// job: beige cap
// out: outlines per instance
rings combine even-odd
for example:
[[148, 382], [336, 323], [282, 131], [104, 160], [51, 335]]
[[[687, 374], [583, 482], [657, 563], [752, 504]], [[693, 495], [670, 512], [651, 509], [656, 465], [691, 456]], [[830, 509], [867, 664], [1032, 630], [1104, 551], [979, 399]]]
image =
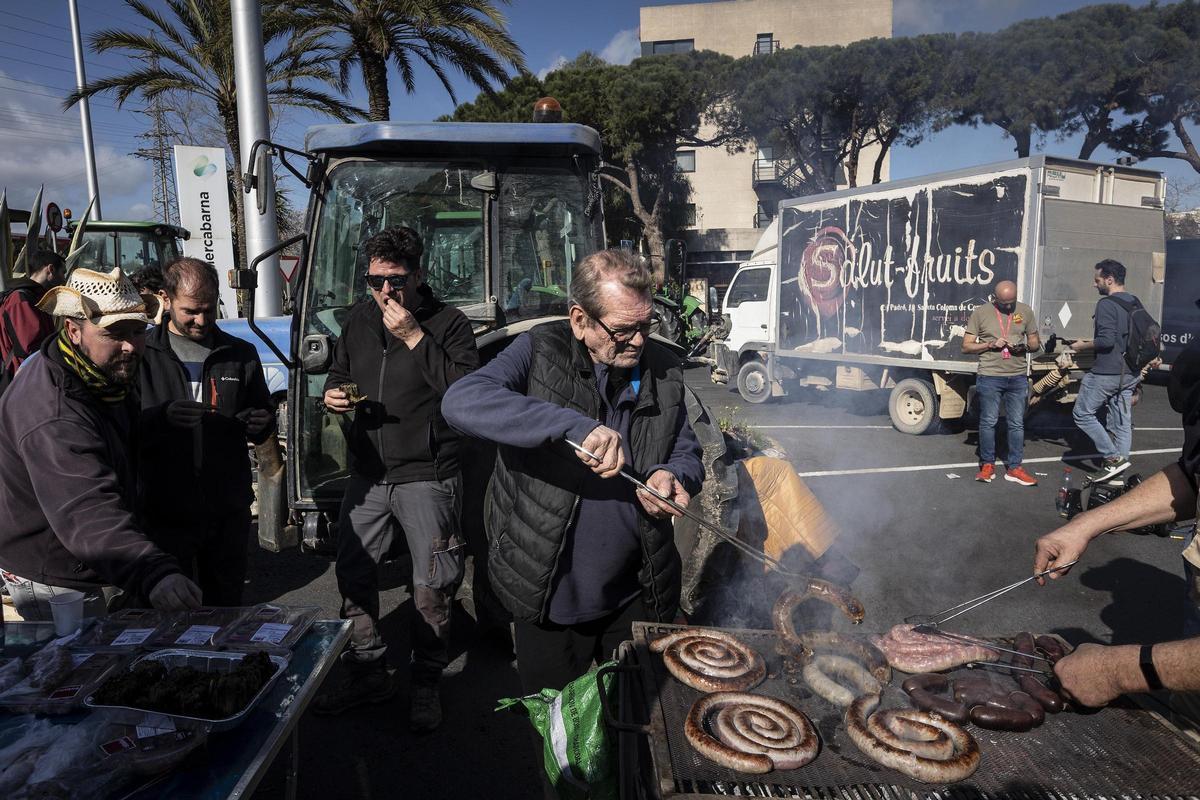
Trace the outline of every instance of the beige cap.
[[41, 310], [53, 316], [81, 320], [86, 320], [105, 328], [120, 321], [133, 320], [148, 323], [144, 301], [130, 280], [118, 267], [107, 273], [99, 272], [84, 268], [77, 268], [71, 274], [66, 284], [49, 290], [37, 305]]

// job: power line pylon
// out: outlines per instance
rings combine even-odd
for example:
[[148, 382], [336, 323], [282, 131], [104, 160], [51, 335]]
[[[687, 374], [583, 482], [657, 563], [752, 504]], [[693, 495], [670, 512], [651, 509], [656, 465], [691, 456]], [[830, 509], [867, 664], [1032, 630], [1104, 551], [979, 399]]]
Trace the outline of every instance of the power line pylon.
[[153, 169], [152, 205], [156, 218], [172, 225], [179, 225], [178, 200], [174, 176], [172, 142], [177, 139], [177, 133], [172, 129], [168, 120], [168, 111], [160, 95], [153, 99], [142, 112], [149, 120], [150, 126], [147, 132], [136, 137], [146, 142], [146, 146], [138, 149], [133, 155], [151, 162]]

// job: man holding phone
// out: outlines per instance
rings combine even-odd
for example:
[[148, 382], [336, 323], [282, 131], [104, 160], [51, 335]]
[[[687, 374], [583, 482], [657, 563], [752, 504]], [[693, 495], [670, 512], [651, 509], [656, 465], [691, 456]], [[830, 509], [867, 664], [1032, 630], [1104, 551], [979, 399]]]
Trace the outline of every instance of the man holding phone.
[[368, 265], [363, 278], [371, 296], [353, 306], [334, 348], [333, 362], [325, 384], [324, 404], [332, 414], [354, 413], [348, 432], [351, 472], [340, 513], [336, 574], [342, 599], [342, 615], [353, 623], [350, 645], [343, 658], [348, 670], [339, 684], [315, 701], [314, 711], [333, 715], [363, 704], [387, 702], [397, 693], [395, 670], [386, 664], [386, 646], [379, 632], [378, 567], [391, 548], [397, 524], [402, 526], [412, 558], [413, 612], [411, 620], [412, 661], [410, 727], [417, 732], [431, 731], [441, 723], [438, 683], [448, 660], [451, 605], [464, 571], [464, 552], [460, 526], [461, 484], [457, 435], [440, 414], [441, 397], [450, 385], [479, 365], [471, 324], [462, 312], [439, 301], [422, 279], [421, 258], [424, 248], [415, 230], [398, 225], [363, 241], [359, 252]]
[[995, 476], [995, 433], [1001, 402], [1005, 405], [1008, 439], [1005, 479], [1026, 486], [1036, 486], [1037, 480], [1021, 466], [1023, 457], [1024, 419], [1028, 395], [1026, 353], [1036, 353], [1041, 346], [1034, 313], [1029, 306], [1016, 300], [1017, 288], [1013, 281], [1002, 281], [996, 284], [992, 302], [975, 308], [966, 327], [962, 347], [963, 353], [980, 355], [976, 389], [980, 404], [979, 433], [980, 469], [976, 476], [978, 482], [991, 482]]

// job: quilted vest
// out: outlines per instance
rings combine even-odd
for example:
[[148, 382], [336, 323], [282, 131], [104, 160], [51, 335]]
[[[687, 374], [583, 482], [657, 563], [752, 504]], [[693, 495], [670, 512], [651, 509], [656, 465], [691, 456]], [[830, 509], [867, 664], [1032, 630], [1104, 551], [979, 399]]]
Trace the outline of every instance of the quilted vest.
[[[552, 582], [568, 527], [574, 522], [580, 485], [587, 469], [564, 442], [527, 450], [501, 445], [485, 502], [485, 524], [489, 541], [488, 571], [495, 595], [517, 620], [535, 623], [545, 622]], [[641, 386], [632, 415], [629, 438], [633, 473], [643, 477], [648, 467], [666, 462], [672, 451], [680, 413], [685, 415], [683, 374], [678, 359], [667, 349], [650, 340], [641, 358]], [[554, 321], [531, 329], [533, 353], [526, 394], [598, 419], [601, 405], [591, 356], [574, 335], [567, 321]], [[681, 565], [670, 520], [656, 520], [639, 511], [638, 532], [642, 547], [642, 563], [638, 572], [645, 605], [657, 621], [670, 621], [676, 614], [681, 589]]]

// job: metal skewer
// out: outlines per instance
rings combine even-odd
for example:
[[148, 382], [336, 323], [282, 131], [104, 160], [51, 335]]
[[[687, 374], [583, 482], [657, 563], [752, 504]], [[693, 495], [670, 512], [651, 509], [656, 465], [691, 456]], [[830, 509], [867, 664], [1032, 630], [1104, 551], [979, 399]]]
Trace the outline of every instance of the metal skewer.
[[965, 666], [971, 669], [976, 669], [980, 668], [996, 670], [1008, 670], [1035, 674], [1045, 678], [1052, 678], [1056, 677], [1052, 673], [1042, 670], [1031, 668], [993, 662], [968, 662]]
[[1053, 567], [1008, 585], [963, 602], [932, 615], [915, 615], [905, 618], [905, 623], [936, 628], [952, 619], [976, 608], [1022, 585], [1054, 572], [1058, 572], [1066, 569], [1077, 563], [1078, 559]]
[[[660, 500], [707, 531], [733, 546], [749, 557], [760, 562], [773, 571], [785, 577], [802, 579], [810, 577], [787, 569], [776, 559], [758, 550], [748, 543], [741, 540], [692, 512], [669, 497], [650, 487], [644, 482], [633, 475], [623, 466], [618, 475], [630, 483]], [[602, 458], [569, 439], [565, 442], [580, 453], [599, 462]]]
[[948, 639], [970, 644], [999, 652], [1052, 663], [1051, 659], [1035, 654], [1028, 654], [1012, 649], [999, 646], [986, 641], [943, 631], [935, 627], [926, 625], [919, 625], [913, 628], [913, 632], [917, 633], [941, 636]]

